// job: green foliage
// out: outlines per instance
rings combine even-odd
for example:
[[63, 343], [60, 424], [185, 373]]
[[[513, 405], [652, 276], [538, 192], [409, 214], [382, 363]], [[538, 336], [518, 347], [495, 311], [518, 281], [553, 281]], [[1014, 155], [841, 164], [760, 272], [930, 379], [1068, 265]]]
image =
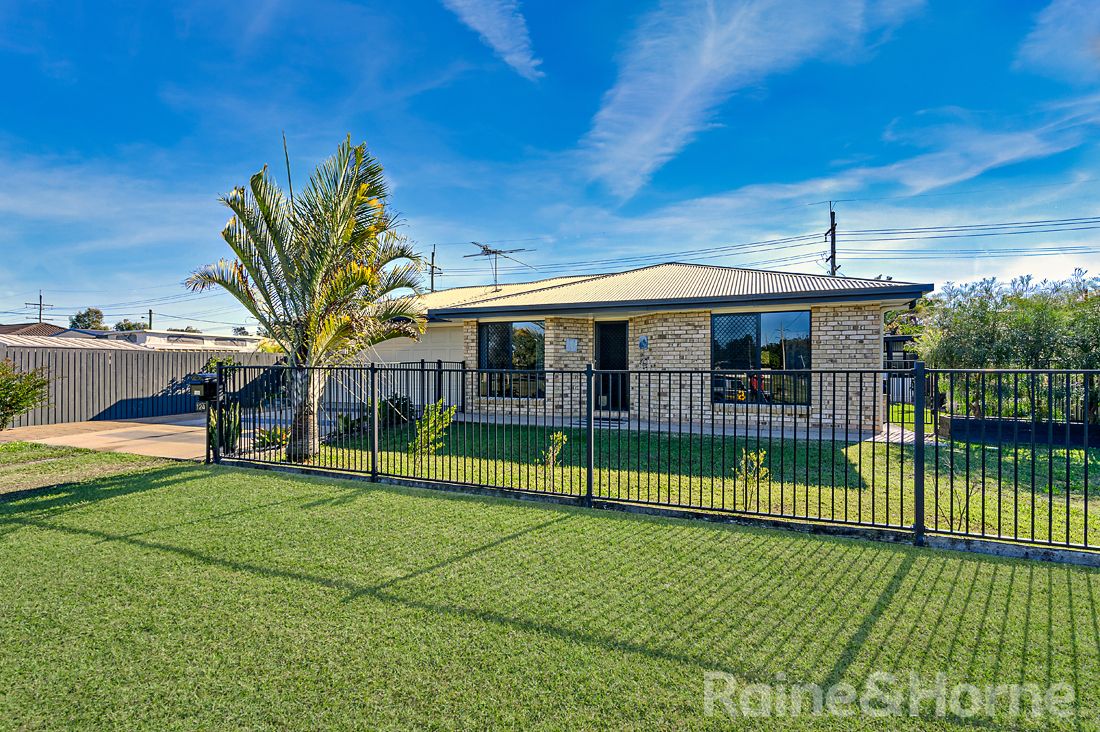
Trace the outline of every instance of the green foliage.
[[555, 431], [550, 436], [550, 441], [549, 445], [541, 455], [542, 464], [548, 471], [552, 471], [556, 466], [561, 453], [568, 441], [568, 437], [563, 431]]
[[446, 433], [450, 426], [457, 409], [456, 404], [444, 408], [444, 400], [440, 398], [438, 402], [426, 405], [422, 416], [417, 420], [415, 437], [408, 445], [408, 451], [413, 457], [418, 466], [425, 457], [437, 453], [443, 446]]
[[182, 328], [167, 328], [167, 330], [172, 332], [193, 333], [202, 333], [202, 331], [194, 326], [189, 325]]
[[232, 334], [236, 336], [249, 336], [250, 334], [247, 328], [241, 326], [237, 326], [232, 329]]
[[241, 405], [236, 403], [229, 403], [223, 406], [221, 413], [224, 418], [219, 434], [218, 428], [218, 410], [214, 409], [210, 412], [208, 426], [208, 444], [213, 445], [216, 437], [220, 437], [219, 450], [224, 454], [231, 454], [237, 451], [241, 433]]
[[101, 309], [90, 307], [84, 310], [79, 311], [74, 315], [70, 317], [69, 323], [71, 328], [94, 330], [106, 330], [107, 326], [104, 322], [104, 315]]
[[741, 457], [734, 466], [735, 479], [740, 483], [747, 485], [763, 481], [767, 481], [770, 475], [770, 470], [767, 464], [767, 450], [757, 450], [753, 451], [743, 450]]
[[149, 326], [145, 321], [131, 321], [128, 319], [123, 319], [115, 324], [114, 329], [116, 331], [138, 331], [147, 330]]
[[391, 427], [407, 423], [412, 415], [412, 403], [408, 396], [394, 394], [383, 399], [379, 405], [379, 421], [382, 428]]
[[48, 388], [50, 381], [47, 370], [43, 368], [26, 371], [18, 371], [12, 361], [4, 360], [0, 362], [0, 430], [7, 429], [18, 415], [46, 403], [48, 396]]
[[232, 366], [237, 364], [237, 362], [232, 355], [216, 355], [208, 358], [201, 370], [204, 373], [216, 373], [219, 362], [225, 366]]
[[276, 426], [269, 428], [261, 428], [256, 431], [253, 443], [254, 449], [266, 449], [276, 447], [285, 447], [288, 443], [290, 439], [290, 428], [283, 426]]
[[[920, 333], [913, 348], [929, 366], [944, 368], [1095, 368], [1100, 365], [1100, 352], [1095, 346], [1100, 335], [1100, 304], [1096, 295], [1100, 280], [1087, 277], [1083, 270], [1077, 270], [1066, 280], [1034, 282], [1030, 276], [1019, 277], [1006, 284], [991, 278], [962, 285], [948, 284], [935, 296], [926, 300], [919, 310]], [[896, 332], [908, 332], [899, 325]]]
[[186, 282], [194, 292], [218, 287], [231, 294], [258, 322], [259, 332], [277, 343], [293, 366], [321, 366], [345, 361], [372, 345], [396, 337], [418, 338], [425, 318], [415, 299], [420, 285], [421, 258], [397, 231], [398, 223], [389, 206], [389, 193], [380, 162], [368, 153], [365, 144], [352, 145], [349, 137], [328, 160], [321, 163], [293, 199], [282, 191], [266, 167], [220, 200], [233, 214], [221, 233], [234, 258], [200, 267]]

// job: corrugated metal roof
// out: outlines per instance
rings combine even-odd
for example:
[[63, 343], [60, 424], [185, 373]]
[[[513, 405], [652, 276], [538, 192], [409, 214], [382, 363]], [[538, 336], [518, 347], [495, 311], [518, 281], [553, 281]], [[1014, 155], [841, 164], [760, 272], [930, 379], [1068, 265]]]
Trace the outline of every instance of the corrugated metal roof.
[[89, 350], [130, 350], [149, 351], [150, 349], [134, 344], [122, 341], [113, 341], [104, 339], [86, 338], [41, 336], [0, 335], [0, 346], [78, 349]]
[[488, 298], [519, 294], [530, 290], [552, 287], [592, 278], [592, 275], [558, 277], [523, 283], [501, 284], [496, 291], [492, 285], [481, 285], [451, 288], [422, 294], [419, 299], [420, 304], [428, 311], [443, 308], [455, 307], [463, 304]]
[[430, 314], [461, 315], [464, 311], [483, 313], [499, 309], [504, 311], [545, 308], [559, 309], [570, 306], [611, 307], [688, 304], [699, 301], [744, 301], [751, 298], [770, 299], [805, 297], [811, 299], [838, 298], [857, 293], [863, 295], [881, 293], [885, 300], [895, 292], [900, 296], [916, 290], [927, 292], [933, 288], [930, 284], [794, 273], [679, 263], [665, 263], [618, 273], [581, 278], [574, 282], [536, 288], [517, 294], [494, 295], [445, 307], [430, 307]]

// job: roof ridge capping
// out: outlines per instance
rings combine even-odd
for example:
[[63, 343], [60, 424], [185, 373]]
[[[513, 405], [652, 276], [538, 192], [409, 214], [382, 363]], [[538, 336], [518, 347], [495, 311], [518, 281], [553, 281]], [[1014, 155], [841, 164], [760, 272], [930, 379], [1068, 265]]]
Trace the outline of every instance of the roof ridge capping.
[[[844, 275], [834, 275], [823, 273], [778, 271], [761, 268], [720, 265], [705, 263], [699, 263], [672, 261], [652, 266], [674, 265], [692, 267], [702, 267], [725, 270], [737, 270], [762, 273], [779, 276], [800, 276], [828, 278], [832, 280], [840, 279], [867, 282], [882, 283], [892, 283], [902, 285], [911, 285], [926, 284], [912, 281], [905, 281], [893, 279], [886, 279], [859, 277]], [[618, 274], [625, 274], [637, 270], [627, 270]]]

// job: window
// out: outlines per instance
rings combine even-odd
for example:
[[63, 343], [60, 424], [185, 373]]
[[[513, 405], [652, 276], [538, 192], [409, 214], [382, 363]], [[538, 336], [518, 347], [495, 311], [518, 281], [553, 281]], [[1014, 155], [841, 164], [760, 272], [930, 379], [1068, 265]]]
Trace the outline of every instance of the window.
[[[543, 322], [525, 322], [480, 323], [478, 331], [478, 368], [491, 371], [481, 374], [479, 390], [482, 396], [526, 398], [542, 398], [545, 394], [544, 353], [545, 331]], [[492, 373], [493, 370], [518, 372], [516, 373]]]
[[788, 371], [809, 369], [811, 365], [810, 338], [810, 313], [806, 311], [718, 315], [712, 316], [712, 368], [720, 373], [713, 377], [713, 398], [715, 402], [743, 402], [797, 404], [809, 404], [809, 375], [785, 373], [767, 374], [768, 370]]

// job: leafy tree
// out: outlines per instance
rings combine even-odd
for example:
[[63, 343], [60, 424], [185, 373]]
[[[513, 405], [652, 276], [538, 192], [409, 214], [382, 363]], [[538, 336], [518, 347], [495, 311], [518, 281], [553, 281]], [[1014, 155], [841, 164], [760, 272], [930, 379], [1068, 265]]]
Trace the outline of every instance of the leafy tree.
[[90, 307], [84, 310], [79, 311], [74, 315], [70, 317], [70, 328], [74, 328], [94, 330], [106, 330], [107, 326], [104, 322], [104, 315], [101, 309]]
[[169, 328], [166, 330], [173, 332], [196, 333], [202, 333], [202, 331], [194, 326], [189, 325], [182, 328]]
[[28, 371], [17, 371], [14, 362], [3, 359], [0, 363], [0, 430], [7, 429], [20, 414], [43, 404], [47, 401], [50, 380], [45, 369], [41, 368]]
[[131, 321], [128, 319], [123, 319], [115, 324], [114, 329], [116, 331], [139, 331], [148, 329], [148, 324], [143, 321]]
[[[396, 221], [387, 208], [388, 194], [382, 167], [363, 144], [354, 147], [348, 137], [333, 156], [318, 166], [301, 195], [285, 195], [265, 168], [250, 178], [249, 187], [238, 187], [220, 200], [233, 214], [221, 235], [236, 257], [233, 261], [221, 260], [196, 270], [186, 282], [194, 292], [219, 286], [234, 296], [285, 354], [291, 367], [325, 366], [344, 362], [371, 345], [397, 337], [417, 338], [423, 329], [423, 317], [416, 301], [423, 261], [396, 231]], [[291, 386], [295, 409], [286, 455], [289, 461], [304, 462], [314, 454], [318, 440], [317, 413], [324, 380], [320, 374], [303, 368], [295, 371]]]
[[250, 334], [247, 328], [239, 326], [232, 328], [232, 334], [236, 336], [249, 336]]
[[1100, 337], [1100, 306], [1096, 293], [1099, 282], [1079, 269], [1065, 280], [1035, 282], [1031, 276], [1018, 277], [1006, 284], [993, 278], [960, 285], [949, 283], [937, 294], [923, 303], [916, 318], [919, 334], [914, 345], [919, 356], [931, 366], [946, 368], [1100, 368], [1100, 356], [1095, 345]]

